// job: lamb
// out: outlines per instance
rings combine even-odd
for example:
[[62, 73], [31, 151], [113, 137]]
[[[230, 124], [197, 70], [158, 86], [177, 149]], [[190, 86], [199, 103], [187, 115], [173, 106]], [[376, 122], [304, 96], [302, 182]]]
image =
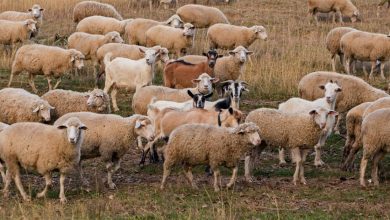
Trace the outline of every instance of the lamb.
[[110, 103], [110, 99], [107, 93], [99, 89], [94, 89], [93, 91], [87, 92], [82, 93], [69, 90], [59, 90], [52, 90], [44, 94], [41, 98], [47, 101], [51, 106], [55, 107], [54, 111], [52, 111], [51, 117], [51, 121], [53, 122], [60, 117], [68, 113], [73, 112], [92, 112], [104, 114], [108, 114], [111, 113]]
[[[129, 148], [138, 136], [145, 138], [150, 141], [154, 139], [154, 130], [151, 122], [148, 117], [138, 115], [134, 115], [130, 117], [124, 118], [120, 116], [111, 114], [100, 114], [88, 112], [79, 112], [77, 113], [68, 113], [57, 120], [54, 124], [55, 126], [60, 124], [72, 117], [76, 117], [83, 121], [89, 129], [86, 131], [84, 141], [81, 147], [81, 160], [92, 158], [101, 157], [102, 161], [106, 163], [107, 173], [107, 181], [110, 189], [114, 189], [116, 187], [112, 180], [112, 176], [120, 167], [120, 161], [124, 154], [128, 152]], [[79, 163], [80, 177], [83, 181], [81, 166]]]
[[183, 111], [187, 111], [193, 108], [204, 108], [205, 106], [206, 99], [212, 97], [213, 93], [206, 95], [200, 94], [202, 93], [196, 94], [192, 94], [191, 90], [187, 90], [188, 95], [193, 99], [184, 102], [164, 101], [165, 100], [156, 101], [154, 98], [149, 105], [149, 109], [153, 109], [156, 108], [160, 110], [160, 111], [166, 108], [172, 108]]
[[107, 54], [104, 59], [104, 63], [106, 67], [105, 71], [106, 75], [104, 91], [107, 93], [111, 90], [111, 97], [114, 111], [120, 111], [117, 105], [116, 96], [119, 89], [124, 89], [136, 91], [142, 87], [146, 86], [151, 85], [154, 77], [154, 71], [156, 59], [159, 55], [160, 51], [157, 51], [153, 49], [149, 49], [145, 51], [141, 49], [139, 50], [145, 54], [145, 58], [138, 60], [133, 60], [125, 58], [118, 57], [111, 61], [110, 60], [111, 53]]
[[36, 30], [36, 21], [35, 21], [31, 19], [26, 19], [28, 20], [20, 21], [16, 21], [0, 20], [0, 32], [2, 33], [0, 37], [0, 44], [8, 45], [12, 45], [17, 43], [19, 42], [23, 43], [29, 40], [31, 36]]
[[95, 34], [104, 35], [110, 32], [116, 31], [122, 35], [125, 33], [125, 29], [126, 25], [132, 21], [134, 19], [119, 20], [114, 18], [101, 16], [91, 16], [85, 18], [78, 23], [76, 29], [77, 32], [83, 32], [91, 34]]
[[178, 164], [184, 164], [184, 169], [186, 176], [192, 187], [197, 188], [193, 180], [192, 169], [193, 165], [208, 164], [214, 173], [214, 189], [217, 193], [220, 189], [220, 175], [219, 166], [223, 165], [232, 169], [232, 176], [226, 188], [231, 188], [237, 179], [238, 165], [241, 157], [248, 151], [261, 143], [261, 139], [259, 135], [259, 128], [253, 123], [246, 123], [234, 128], [223, 128], [207, 125], [201, 125], [195, 124], [182, 126], [173, 132], [164, 152], [165, 159], [164, 164], [164, 173], [160, 189], [164, 189], [167, 178], [171, 171], [173, 165]]
[[[44, 9], [39, 5], [35, 4], [31, 7], [33, 8], [28, 9], [28, 12], [4, 11], [6, 12], [4, 12], [0, 13], [0, 20], [19, 21], [25, 21], [31, 19], [35, 21], [36, 23], [36, 30], [31, 33], [31, 37], [36, 37], [40, 28], [42, 24], [43, 17], [43, 13]], [[4, 33], [6, 32], [1, 32]]]
[[146, 32], [151, 28], [158, 25], [165, 25], [170, 26], [175, 28], [179, 28], [183, 27], [184, 24], [180, 17], [176, 15], [172, 15], [167, 21], [163, 22], [161, 22], [149, 19], [139, 18], [134, 19], [134, 20], [125, 27], [125, 32], [128, 39], [129, 44], [146, 46]]
[[[83, 68], [85, 56], [79, 51], [72, 49], [63, 49], [59, 47], [49, 46], [35, 44], [33, 45], [25, 45], [19, 48], [16, 53], [15, 58], [12, 65], [12, 69], [9, 82], [7, 87], [10, 87], [14, 76], [19, 74], [24, 71], [28, 72], [29, 78], [29, 83], [32, 89], [35, 93], [39, 93], [34, 84], [34, 79], [35, 75], [44, 75], [48, 82], [49, 90], [56, 89], [61, 81], [61, 77], [65, 72], [75, 68], [79, 69]], [[51, 84], [51, 77], [57, 78], [57, 81], [53, 89]]]
[[96, 67], [98, 63], [97, 54], [97, 50], [103, 45], [109, 43], [123, 43], [123, 40], [118, 32], [114, 31], [115, 32], [110, 32], [104, 35], [96, 35], [80, 32], [76, 32], [70, 35], [68, 39], [68, 48], [76, 49], [83, 53], [86, 59], [91, 59], [94, 67], [94, 76], [97, 77], [97, 72]]
[[228, 24], [224, 24], [218, 23], [220, 24], [215, 24], [210, 27], [207, 32], [207, 37], [209, 44], [209, 48], [219, 48], [231, 50], [239, 46], [243, 46], [248, 49], [254, 42], [257, 39], [267, 40], [267, 34], [266, 29], [262, 26], [251, 26], [253, 27], [237, 26]]
[[150, 47], [154, 46], [159, 45], [168, 49], [171, 53], [175, 53], [179, 58], [182, 53], [186, 53], [188, 48], [193, 47], [194, 37], [194, 26], [189, 23], [184, 24], [184, 29], [180, 29], [167, 26], [163, 25], [158, 25], [151, 28], [145, 33], [146, 37], [146, 46]]
[[348, 33], [352, 31], [357, 31], [356, 29], [348, 27], [338, 27], [334, 28], [327, 34], [326, 39], [326, 46], [330, 53], [331, 53], [332, 67], [333, 72], [337, 71], [336, 70], [336, 55], [338, 55], [340, 59], [340, 63], [344, 66], [344, 62], [343, 60], [344, 56], [342, 51], [340, 47], [340, 43], [341, 37]]
[[390, 41], [389, 36], [383, 34], [379, 34], [360, 31], [353, 31], [346, 34], [341, 38], [340, 43], [341, 50], [343, 51], [345, 60], [345, 68], [347, 73], [351, 75], [351, 66], [355, 60], [366, 61], [371, 61], [371, 71], [369, 77], [371, 78], [373, 77], [373, 73], [377, 65], [379, 65], [380, 65], [380, 70], [381, 78], [385, 80], [384, 71], [384, 63], [390, 59]]
[[11, 124], [19, 122], [49, 122], [51, 119], [51, 111], [55, 109], [48, 102], [36, 95], [28, 92], [23, 89], [13, 88], [5, 88], [0, 91], [0, 122]]
[[7, 169], [5, 177], [5, 184], [3, 192], [5, 197], [9, 197], [9, 188], [12, 177], [21, 195], [25, 201], [30, 201], [30, 197], [25, 192], [21, 182], [19, 167], [34, 170], [45, 177], [45, 188], [41, 192], [37, 194], [37, 197], [45, 197], [48, 189], [52, 183], [51, 177], [51, 173], [57, 169], [60, 173], [60, 193], [59, 197], [62, 204], [66, 202], [64, 186], [64, 181], [66, 176], [80, 160], [80, 149], [83, 143], [84, 131], [88, 128], [78, 119], [73, 117], [55, 126], [46, 125], [38, 123], [30, 122], [17, 123], [9, 127], [0, 133], [0, 159], [5, 162]]
[[212, 85], [216, 80], [215, 78], [211, 78], [208, 74], [203, 74], [197, 78], [193, 80], [193, 83], [197, 85], [193, 88], [187, 89], [173, 89], [161, 86], [149, 86], [143, 87], [139, 89], [134, 93], [132, 101], [132, 108], [135, 113], [145, 115], [147, 114], [147, 107], [153, 98], [157, 101], [158, 100], [164, 100], [169, 101], [182, 102], [186, 101], [190, 99], [188, 96], [187, 91], [189, 90], [193, 93], [200, 93], [206, 95], [212, 93], [213, 89]]
[[[308, 0], [308, 7], [309, 15], [312, 14], [312, 15], [315, 19], [318, 25], [318, 20], [317, 16], [316, 16], [318, 12], [324, 13], [328, 13], [333, 12], [338, 14], [340, 23], [343, 23], [343, 15], [349, 17], [353, 23], [361, 19], [360, 13], [356, 7], [351, 1], [352, 0]], [[333, 17], [333, 21], [335, 24], [336, 20], [334, 14]]]
[[196, 28], [206, 28], [218, 23], [222, 23], [229, 24], [229, 22], [225, 15], [218, 8], [192, 4], [187, 4], [177, 9], [176, 13], [184, 22], [193, 24]]
[[[302, 184], [306, 184], [303, 164], [305, 161], [309, 149], [318, 144], [324, 146], [326, 139], [326, 135], [322, 135], [328, 131], [326, 131], [327, 123], [333, 123], [338, 113], [332, 110], [326, 109], [322, 107], [317, 107], [308, 113], [296, 114], [287, 114], [275, 109], [260, 108], [249, 113], [246, 119], [246, 122], [254, 122], [260, 129], [260, 135], [266, 144], [259, 147], [271, 146], [275, 147], [284, 146], [287, 148], [291, 149], [293, 161], [296, 163], [296, 167], [293, 180], [294, 185], [296, 185], [299, 179]], [[251, 167], [250, 156], [247, 156], [245, 160], [245, 175], [248, 181], [251, 179], [249, 167]], [[320, 136], [324, 137], [319, 141]]]
[[372, 181], [376, 187], [379, 185], [378, 174], [378, 166], [379, 162], [389, 151], [389, 142], [388, 135], [389, 127], [388, 122], [390, 119], [390, 109], [380, 109], [368, 115], [364, 119], [362, 123], [362, 133], [363, 153], [361, 162], [360, 167], [360, 185], [366, 188], [366, 183], [364, 178], [367, 165], [369, 159], [373, 159], [372, 170], [371, 175]]
[[119, 20], [123, 20], [122, 16], [121, 16], [113, 6], [109, 4], [101, 3], [94, 1], [82, 1], [75, 5], [73, 12], [73, 21], [76, 23], [87, 17], [97, 15], [108, 17], [112, 17], [117, 19]]

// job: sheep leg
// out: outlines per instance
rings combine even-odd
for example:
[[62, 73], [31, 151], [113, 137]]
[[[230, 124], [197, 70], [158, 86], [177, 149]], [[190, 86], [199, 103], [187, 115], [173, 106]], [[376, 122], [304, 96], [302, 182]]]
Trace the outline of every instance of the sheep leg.
[[302, 161], [300, 149], [296, 147], [292, 149], [291, 152], [293, 160], [296, 164], [296, 168], [293, 177], [293, 184], [296, 185], [297, 185], [298, 179], [299, 179], [300, 169], [302, 165]]
[[369, 77], [369, 79], [372, 79], [373, 78], [373, 74], [376, 67], [376, 61], [371, 61], [371, 71]]
[[342, 117], [342, 115], [341, 113], [338, 117], [338, 118], [334, 127], [334, 131], [336, 135], [337, 133], [339, 136], [340, 132], [340, 125]]
[[31, 200], [29, 196], [28, 197], [23, 187], [20, 176], [20, 172], [19, 169], [17, 169], [15, 170], [14, 181], [20, 193], [24, 200], [24, 201], [28, 201], [27, 202]]
[[3, 183], [5, 182], [6, 176], [4, 167], [2, 163], [0, 161], [0, 171]]
[[166, 181], [171, 172], [171, 166], [174, 164], [172, 163], [168, 160], [166, 160], [164, 164], [163, 177], [160, 188], [162, 191], [165, 187]]
[[285, 161], [285, 149], [283, 147], [279, 147], [279, 165], [282, 166], [286, 164], [288, 163]]
[[14, 74], [15, 73], [11, 72], [9, 81], [7, 87], [11, 87], [11, 84], [13, 80]]
[[34, 77], [34, 75], [30, 73], [29, 74], [29, 84], [31, 87], [34, 93], [38, 93], [38, 91], [35, 86]]
[[315, 152], [315, 159], [314, 164], [316, 167], [325, 165], [325, 164], [321, 159], [321, 146], [318, 144], [314, 146]]
[[111, 95], [113, 106], [114, 112], [120, 111], [119, 110], [119, 109], [117, 105], [117, 101], [116, 99], [117, 93], [117, 89], [115, 86], [113, 89], [112, 87]]
[[220, 182], [220, 171], [217, 167], [216, 169], [212, 169], [214, 173], [214, 188], [215, 192], [219, 192], [220, 190], [220, 186], [219, 188]]
[[238, 166], [235, 166], [232, 171], [232, 175], [230, 180], [228, 184], [227, 183], [227, 188], [230, 189], [236, 181], [237, 178]]
[[302, 161], [299, 172], [300, 180], [301, 183], [305, 185], [306, 185], [306, 180], [304, 176], [304, 162], [306, 161], [307, 155], [309, 151], [310, 150], [304, 149], [306, 150], [303, 150], [300, 152], [302, 157]]
[[349, 75], [350, 75], [351, 59], [352, 58], [348, 57], [345, 59], [345, 65], [344, 65], [346, 73]]
[[193, 180], [192, 167], [187, 164], [185, 164], [184, 167], [185, 175], [187, 179], [192, 187], [192, 188], [197, 189], [198, 189], [197, 185], [195, 184]]
[[81, 162], [81, 160], [77, 166], [77, 170], [79, 174], [79, 181], [81, 182], [82, 188], [86, 187], [85, 188], [86, 191], [90, 191], [89, 187], [89, 183], [87, 179], [84, 178], [84, 175], [82, 166]]
[[115, 189], [116, 187], [112, 180], [112, 177], [115, 171], [116, 172], [120, 167], [120, 161], [119, 159], [112, 162], [108, 162], [106, 165], [107, 171], [107, 182], [109, 186], [110, 189]]
[[37, 196], [39, 198], [45, 197], [48, 189], [50, 187], [52, 183], [51, 175], [50, 173], [46, 173], [45, 175], [44, 173], [45, 182], [45, 186], [42, 192], [38, 193]]
[[343, 17], [341, 11], [337, 11], [336, 14], [337, 12], [339, 16], [339, 20], [341, 24], [345, 23], [343, 21]]
[[384, 70], [385, 66], [384, 62], [381, 62], [380, 65], [380, 71], [381, 77], [384, 81], [386, 79], [384, 74]]
[[246, 155], [245, 158], [245, 178], [247, 182], [253, 182], [253, 178], [254, 179], [252, 175], [251, 176], [252, 170], [251, 157], [250, 155]]
[[365, 156], [363, 152], [363, 155], [360, 166], [360, 184], [362, 187], [366, 187], [365, 178], [365, 174], [368, 161], [368, 160]]
[[375, 186], [379, 186], [378, 171], [378, 165], [380, 160], [382, 160], [385, 155], [386, 154], [382, 151], [380, 151], [374, 156], [373, 160], [371, 176], [373, 182]]
[[[345, 62], [344, 58], [344, 54], [342, 53], [340, 53], [338, 54], [341, 65], [345, 66], [344, 65], [344, 61]], [[335, 61], [335, 65], [336, 67], [336, 63]], [[337, 69], [333, 70], [336, 71], [336, 70]]]
[[53, 89], [57, 89], [57, 88], [61, 82], [62, 81], [61, 78], [58, 78], [55, 85]]
[[6, 172], [5, 179], [5, 185], [3, 190], [3, 194], [4, 198], [8, 198], [9, 194], [9, 187], [10, 185], [12, 180], [11, 173], [9, 170], [9, 168]]
[[357, 142], [355, 142], [352, 146], [352, 147], [344, 163], [343, 168], [345, 170], [349, 170], [351, 171], [353, 166], [353, 162], [356, 154], [359, 149], [359, 145], [361, 145]]
[[331, 56], [332, 66], [333, 73], [334, 72], [336, 72], [336, 55], [335, 54]]
[[60, 175], [60, 192], [59, 199], [60, 197], [60, 202], [63, 204], [67, 202], [67, 200], [65, 196], [64, 181], [65, 183], [65, 175], [66, 174], [62, 173]]

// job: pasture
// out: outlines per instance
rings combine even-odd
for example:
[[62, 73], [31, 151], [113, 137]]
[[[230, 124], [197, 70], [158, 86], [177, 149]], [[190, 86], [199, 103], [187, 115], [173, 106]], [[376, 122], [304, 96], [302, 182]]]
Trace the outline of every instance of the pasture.
[[[243, 175], [243, 163], [240, 167], [238, 181], [233, 189], [214, 193], [212, 186], [213, 178], [205, 176], [204, 167], [198, 167], [194, 173], [200, 189], [195, 191], [188, 184], [179, 165], [171, 175], [164, 191], [159, 190], [162, 173], [162, 164], [147, 164], [142, 168], [138, 165], [141, 153], [135, 149], [135, 144], [124, 158], [120, 170], [113, 176], [118, 189], [109, 191], [104, 182], [106, 177], [105, 166], [99, 159], [89, 160], [84, 163], [84, 172], [92, 187], [90, 192], [81, 190], [75, 173], [66, 179], [66, 193], [69, 202], [63, 206], [58, 202], [59, 186], [59, 176], [54, 176], [54, 183], [46, 199], [35, 199], [28, 203], [22, 202], [16, 187], [12, 187], [10, 199], [0, 199], [0, 219], [7, 219], [345, 219], [390, 218], [390, 160], [388, 156], [382, 161], [381, 172], [381, 185], [377, 187], [370, 186], [363, 190], [358, 183], [360, 154], [355, 161], [355, 171], [345, 172], [339, 170], [345, 138], [333, 134], [328, 140], [323, 155], [324, 167], [318, 168], [313, 166], [314, 156], [310, 154], [305, 166], [308, 185], [293, 186], [292, 181], [294, 166], [291, 162], [285, 167], [278, 166], [277, 151], [268, 149], [259, 156], [254, 173], [257, 181], [253, 183], [245, 183]], [[257, 40], [250, 48], [254, 53], [242, 79], [249, 83], [250, 92], [243, 95], [242, 110], [246, 113], [260, 107], [276, 107], [281, 102], [298, 95], [297, 85], [301, 77], [311, 72], [322, 70], [331, 71], [330, 56], [325, 46], [325, 38], [330, 29], [342, 25], [323, 20], [317, 27], [312, 19], [307, 17], [306, 0], [241, 0], [230, 5], [221, 4], [215, 5], [224, 12], [232, 24], [249, 26], [262, 25], [267, 29], [268, 41]], [[66, 46], [65, 38], [75, 31], [75, 25], [72, 20], [72, 11], [77, 0], [25, 0], [21, 1], [1, 0], [0, 11], [12, 10], [24, 11], [36, 3], [45, 8], [43, 25], [38, 40], [41, 44]], [[354, 0], [362, 15], [362, 22], [344, 24], [358, 29], [372, 32], [389, 33], [390, 17], [387, 10], [382, 10], [380, 18], [376, 16], [378, 0]], [[165, 20], [175, 13], [175, 9], [154, 9], [151, 13], [148, 8], [132, 8], [128, 0], [104, 0], [114, 5], [124, 18], [134, 18], [143, 17], [158, 20]], [[64, 77], [59, 88], [80, 91], [92, 90], [94, 85], [91, 63], [87, 61], [86, 67], [78, 78]], [[0, 47], [0, 88], [4, 88], [8, 82], [14, 50], [11, 56]], [[24, 187], [34, 197], [44, 186], [43, 178], [33, 173], [27, 173], [22, 170]], [[119, 114], [125, 117], [132, 114], [131, 105], [132, 93], [121, 91], [118, 96]], [[200, 54], [208, 49], [204, 30], [197, 30], [195, 46], [188, 54]], [[14, 80], [13, 87], [20, 87], [32, 91], [27, 82], [27, 76], [22, 74]], [[47, 91], [47, 81], [42, 77], [36, 77], [36, 83], [40, 96]], [[387, 89], [387, 82], [377, 77], [368, 82], [381, 89]], [[231, 172], [226, 169], [222, 171], [224, 184], [228, 181]], [[162, 84], [161, 70], [159, 67], [154, 84]], [[357, 74], [364, 78], [360, 68]], [[339, 64], [338, 72], [344, 71]], [[388, 79], [390, 73], [386, 67]]]

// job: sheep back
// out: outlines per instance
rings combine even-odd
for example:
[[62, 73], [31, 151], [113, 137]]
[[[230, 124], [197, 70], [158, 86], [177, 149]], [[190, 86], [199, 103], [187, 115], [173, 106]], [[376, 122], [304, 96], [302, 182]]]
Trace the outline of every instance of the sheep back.
[[121, 16], [113, 6], [109, 4], [101, 3], [93, 1], [83, 1], [75, 5], [73, 12], [73, 21], [77, 23], [86, 17], [97, 15], [108, 17], [112, 17], [117, 19], [119, 20], [123, 20], [122, 16]]
[[187, 4], [177, 9], [176, 14], [180, 16], [180, 17], [185, 23], [189, 23], [193, 24], [196, 28], [206, 28], [214, 24], [221, 23], [225, 23], [229, 24], [229, 22], [225, 15], [218, 8], [192, 4]]

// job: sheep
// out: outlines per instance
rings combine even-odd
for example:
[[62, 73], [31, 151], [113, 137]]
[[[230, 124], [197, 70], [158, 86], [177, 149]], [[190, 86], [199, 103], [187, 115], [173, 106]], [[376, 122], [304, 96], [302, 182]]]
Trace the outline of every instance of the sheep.
[[109, 4], [101, 3], [94, 1], [82, 1], [75, 5], [74, 9], [73, 10], [73, 20], [76, 24], [77, 23], [86, 17], [97, 15], [108, 17], [112, 17], [117, 19], [119, 20], [123, 20], [122, 16], [119, 14], [113, 6]]
[[360, 148], [361, 142], [361, 126], [363, 119], [363, 115], [366, 110], [373, 102], [365, 102], [349, 110], [346, 116], [346, 128], [347, 132], [345, 145], [344, 146], [342, 170], [351, 170], [353, 165], [354, 157], [356, 153]]
[[188, 48], [193, 47], [194, 35], [194, 26], [189, 23], [184, 24], [184, 29], [180, 29], [167, 26], [163, 25], [158, 25], [151, 28], [147, 30], [146, 34], [146, 46], [150, 47], [154, 46], [159, 45], [168, 49], [171, 53], [175, 53], [177, 57], [180, 57], [182, 53], [186, 53]]
[[341, 37], [348, 33], [352, 31], [357, 31], [356, 29], [348, 27], [337, 27], [335, 28], [334, 28], [330, 31], [329, 32], [326, 37], [326, 48], [328, 49], [331, 54], [332, 68], [333, 72], [337, 71], [336, 70], [336, 55], [338, 55], [340, 59], [340, 63], [344, 66], [344, 62], [343, 60], [344, 56], [342, 51], [340, 47], [340, 43]]
[[218, 8], [192, 4], [187, 4], [177, 9], [176, 13], [184, 22], [193, 24], [196, 28], [206, 28], [218, 23], [222, 23], [229, 24], [229, 22], [225, 15]]
[[166, 65], [164, 69], [163, 77], [165, 86], [171, 88], [190, 88], [193, 84], [191, 80], [196, 78], [200, 76], [201, 74], [206, 73], [213, 77], [214, 75], [214, 67], [218, 58], [222, 56], [217, 54], [219, 53], [215, 50], [209, 50], [207, 54], [205, 53], [203, 54], [207, 57], [207, 61], [197, 64], [193, 64], [185, 62], [180, 60], [171, 62]]
[[0, 37], [0, 44], [8, 45], [12, 45], [17, 43], [19, 42], [23, 43], [27, 41], [31, 38], [31, 34], [35, 32], [36, 30], [36, 21], [35, 21], [31, 19], [28, 19], [24, 21], [16, 21], [0, 20], [0, 32], [2, 33]]
[[214, 126], [196, 124], [184, 125], [180, 127], [173, 132], [164, 152], [165, 161], [164, 162], [164, 172], [160, 189], [164, 189], [167, 178], [171, 171], [173, 165], [178, 164], [183, 164], [186, 176], [192, 187], [197, 188], [193, 181], [192, 168], [195, 165], [208, 164], [214, 173], [214, 189], [217, 193], [220, 189], [220, 181], [219, 177], [220, 173], [219, 166], [223, 165], [232, 169], [232, 176], [226, 188], [231, 188], [237, 179], [238, 165], [241, 157], [248, 151], [261, 143], [261, 139], [259, 135], [259, 128], [253, 123], [246, 123], [234, 128], [222, 128]]
[[52, 122], [64, 115], [71, 112], [92, 112], [104, 114], [108, 114], [111, 113], [110, 103], [110, 99], [107, 93], [99, 89], [94, 89], [93, 91], [87, 92], [82, 93], [69, 90], [64, 90], [58, 89], [56, 90], [52, 90], [44, 94], [41, 98], [45, 100], [52, 106], [55, 108], [51, 115]]
[[[124, 154], [127, 153], [132, 143], [136, 140], [137, 136], [143, 137], [150, 141], [154, 139], [154, 130], [150, 120], [147, 116], [135, 115], [125, 118], [117, 115], [109, 114], [100, 114], [88, 112], [78, 112], [76, 113], [68, 113], [57, 120], [54, 124], [55, 126], [61, 124], [70, 118], [75, 117], [79, 118], [89, 129], [86, 131], [83, 145], [81, 147], [81, 160], [99, 157], [106, 163], [107, 175], [107, 182], [110, 189], [114, 189], [116, 186], [112, 180], [112, 176], [120, 167], [120, 161]], [[79, 163], [80, 177], [83, 180], [81, 165]], [[82, 181], [86, 183], [87, 181]]]
[[111, 53], [107, 54], [104, 59], [104, 63], [106, 67], [105, 71], [106, 75], [104, 91], [107, 93], [111, 90], [111, 97], [114, 111], [120, 111], [117, 105], [116, 96], [119, 89], [124, 89], [136, 91], [141, 87], [151, 85], [154, 77], [154, 71], [156, 59], [159, 55], [160, 51], [157, 51], [153, 49], [148, 49], [145, 51], [141, 49], [139, 50], [145, 54], [145, 58], [138, 60], [133, 60], [125, 58], [118, 57], [111, 61], [110, 60]]
[[91, 59], [94, 69], [94, 76], [97, 77], [97, 71], [96, 67], [98, 64], [97, 54], [97, 50], [103, 45], [109, 43], [123, 43], [123, 39], [121, 38], [119, 33], [115, 31], [108, 33], [104, 35], [97, 35], [80, 32], [76, 32], [70, 35], [68, 39], [68, 48], [78, 50], [83, 53], [86, 59]]
[[66, 202], [64, 186], [64, 181], [66, 176], [80, 160], [80, 149], [83, 143], [84, 131], [88, 128], [78, 119], [73, 117], [55, 126], [46, 125], [32, 122], [23, 122], [12, 125], [0, 133], [0, 159], [5, 162], [7, 169], [5, 177], [5, 185], [3, 191], [5, 197], [9, 197], [9, 188], [12, 177], [21, 195], [25, 201], [30, 201], [30, 197], [26, 193], [21, 182], [19, 167], [34, 170], [45, 177], [45, 188], [41, 192], [37, 194], [37, 198], [45, 197], [48, 189], [52, 185], [51, 173], [57, 169], [60, 173], [60, 193], [59, 197], [62, 204]]
[[[77, 50], [71, 49], [66, 50], [59, 47], [49, 46], [35, 44], [33, 45], [25, 45], [19, 48], [16, 53], [15, 58], [12, 64], [12, 68], [9, 82], [7, 87], [10, 87], [14, 76], [19, 74], [24, 71], [28, 72], [29, 78], [29, 83], [32, 89], [35, 93], [39, 93], [35, 86], [34, 79], [35, 75], [44, 75], [48, 82], [49, 90], [56, 89], [61, 81], [61, 77], [65, 72], [70, 70], [74, 68], [81, 69], [84, 65], [84, 61], [85, 57], [81, 52]], [[53, 89], [51, 84], [51, 77], [57, 78], [57, 81]]]
[[146, 46], [146, 32], [151, 28], [158, 25], [165, 25], [170, 26], [175, 28], [179, 28], [183, 27], [184, 24], [180, 17], [176, 15], [172, 15], [167, 21], [163, 22], [161, 22], [149, 19], [139, 18], [134, 19], [134, 20], [125, 27], [125, 35], [127, 36], [128, 42], [129, 44]]
[[[321, 107], [317, 107], [307, 113], [295, 114], [287, 114], [275, 109], [260, 108], [249, 113], [245, 121], [246, 122], [252, 122], [259, 126], [262, 139], [266, 144], [259, 147], [271, 146], [275, 147], [284, 146], [287, 148], [291, 149], [293, 161], [296, 163], [296, 167], [293, 180], [294, 185], [296, 185], [299, 179], [302, 184], [306, 184], [304, 173], [303, 163], [305, 162], [308, 151], [316, 145], [324, 146], [326, 139], [326, 135], [322, 135], [328, 131], [326, 131], [327, 123], [332, 123], [337, 115], [337, 112]], [[247, 156], [245, 160], [245, 175], [248, 181], [251, 179], [249, 167], [251, 167], [250, 156]], [[324, 137], [319, 141], [320, 136]]]
[[[362, 19], [360, 13], [356, 7], [351, 1], [352, 0], [308, 0], [308, 9], [309, 15], [311, 14], [315, 19], [318, 25], [318, 20], [317, 16], [316, 16], [318, 12], [324, 13], [328, 13], [333, 12], [338, 14], [340, 23], [343, 23], [343, 15], [349, 17], [353, 23], [357, 21]], [[336, 20], [335, 15], [333, 15], [333, 21], [335, 24]]]
[[185, 89], [173, 89], [161, 86], [151, 86], [143, 87], [139, 89], [134, 93], [132, 101], [132, 108], [135, 113], [145, 115], [147, 114], [147, 107], [153, 98], [157, 101], [158, 100], [164, 100], [169, 101], [182, 102], [186, 101], [190, 99], [188, 96], [187, 91], [189, 90], [193, 93], [200, 93], [206, 95], [212, 93], [213, 88], [212, 84], [217, 80], [215, 78], [211, 78], [208, 74], [203, 74], [197, 78], [192, 81], [197, 86], [195, 88]]
[[50, 112], [55, 109], [48, 102], [36, 95], [30, 93], [23, 89], [13, 88], [5, 88], [0, 91], [0, 121], [9, 124], [20, 122], [50, 122], [51, 118]]
[[224, 24], [218, 23], [220, 24], [215, 24], [210, 27], [207, 32], [207, 39], [209, 43], [209, 48], [219, 48], [231, 50], [239, 46], [243, 46], [248, 49], [254, 42], [257, 39], [267, 40], [267, 34], [266, 29], [262, 26], [251, 26], [253, 27], [237, 26], [228, 24]]
[[390, 150], [389, 145], [390, 141], [388, 139], [389, 127], [388, 122], [390, 119], [390, 111], [388, 108], [378, 110], [368, 115], [363, 119], [362, 126], [362, 131], [361, 131], [363, 147], [363, 153], [361, 162], [360, 167], [360, 185], [366, 188], [365, 178], [364, 180], [367, 164], [369, 159], [373, 159], [372, 170], [371, 175], [372, 181], [376, 187], [379, 185], [378, 174], [378, 163], [385, 155]]
[[341, 50], [343, 51], [345, 60], [345, 68], [347, 73], [351, 75], [351, 66], [355, 60], [366, 61], [371, 61], [371, 71], [369, 77], [371, 78], [373, 77], [373, 73], [377, 65], [380, 65], [380, 74], [382, 79], [385, 79], [384, 72], [384, 63], [390, 59], [390, 41], [389, 36], [382, 34], [372, 33], [360, 31], [353, 31], [346, 34], [341, 38], [340, 43]]
[[[43, 17], [43, 13], [44, 9], [39, 5], [35, 4], [31, 7], [33, 8], [28, 9], [28, 12], [4, 11], [6, 12], [4, 12], [0, 13], [0, 20], [19, 21], [25, 21], [31, 19], [35, 21], [36, 23], [36, 30], [31, 33], [31, 37], [36, 37], [40, 28], [42, 24]], [[2, 25], [0, 25], [0, 26], [4, 26]], [[1, 32], [4, 33], [6, 32]]]
[[5, 128], [9, 127], [9, 125], [4, 123], [0, 122], [0, 132], [4, 130]]
[[132, 21], [134, 19], [119, 20], [114, 18], [101, 16], [91, 16], [85, 18], [78, 23], [76, 28], [76, 32], [83, 32], [91, 34], [97, 34], [104, 35], [110, 32], [116, 31], [122, 35], [125, 33], [125, 29], [126, 25]]
[[150, 104], [149, 103], [151, 109], [158, 108], [160, 111], [166, 108], [172, 108], [177, 109], [182, 111], [186, 111], [191, 109], [194, 108], [204, 108], [205, 106], [206, 99], [212, 97], [213, 93], [206, 95], [200, 94], [202, 93], [194, 94], [190, 91], [192, 90], [187, 90], [188, 95], [193, 99], [183, 102], [165, 101], [163, 100], [157, 101], [153, 98]]
[[230, 80], [226, 80], [228, 81], [221, 82], [220, 85], [222, 89], [222, 96], [223, 96], [227, 93], [230, 97], [232, 102], [231, 104], [233, 108], [239, 109], [240, 101], [241, 97], [243, 92], [249, 92], [249, 89], [246, 87], [249, 86], [247, 82], [240, 80], [234, 80], [236, 81]]

